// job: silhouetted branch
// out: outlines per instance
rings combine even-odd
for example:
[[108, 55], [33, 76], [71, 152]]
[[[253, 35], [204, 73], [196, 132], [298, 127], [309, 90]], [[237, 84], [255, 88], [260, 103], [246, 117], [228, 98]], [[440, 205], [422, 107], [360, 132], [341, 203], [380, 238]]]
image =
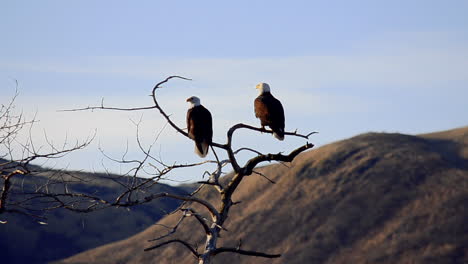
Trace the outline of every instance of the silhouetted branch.
[[304, 151], [308, 149], [313, 148], [313, 144], [308, 143], [294, 150], [288, 155], [283, 155], [279, 153], [277, 154], [272, 154], [260, 155], [256, 157], [249, 160], [244, 168], [243, 174], [247, 175], [251, 174], [253, 169], [260, 163], [266, 161], [277, 161], [290, 162], [299, 154]]
[[202, 216], [193, 209], [191, 208], [187, 208], [179, 210], [183, 213], [181, 217], [175, 226], [166, 234], [154, 239], [148, 240], [148, 242], [151, 242], [163, 239], [174, 234], [177, 230], [180, 225], [186, 217], [194, 216], [197, 220], [200, 223], [207, 234], [211, 233], [210, 227], [209, 227], [207, 223], [208, 219]]
[[205, 231], [206, 234], [211, 234], [212, 232], [206, 221], [210, 221], [204, 217], [191, 208], [186, 208], [188, 209], [181, 209], [183, 210], [185, 215], [188, 216], [194, 216], [202, 226]]
[[[174, 227], [172, 227], [170, 231], [166, 234], [162, 235], [157, 238], [148, 240], [148, 242], [152, 242], [163, 239], [174, 234], [177, 230], [180, 224], [182, 223], [186, 216], [184, 212]], [[157, 225], [164, 226], [160, 224], [159, 224], [155, 224]], [[164, 227], [166, 227], [165, 225]]]
[[162, 81], [156, 84], [152, 91], [151, 95], [153, 99], [155, 106], [159, 111], [160, 113], [174, 129], [183, 135], [189, 138], [188, 133], [184, 131], [174, 123], [172, 121], [170, 118], [160, 106], [156, 98], [156, 90], [162, 87], [159, 86], [167, 82], [171, 79], [173, 78], [177, 78], [185, 80], [191, 80], [191, 79], [179, 76], [169, 76], [169, 77]]
[[227, 217], [232, 201], [231, 199], [232, 195], [237, 188], [244, 177], [251, 174], [256, 165], [264, 161], [283, 161], [290, 162], [299, 154], [304, 151], [313, 147], [313, 144], [308, 143], [292, 151], [289, 155], [275, 154], [271, 154], [259, 155], [249, 160], [246, 165], [242, 168], [239, 167], [234, 176], [230, 181], [228, 185], [222, 194], [222, 199], [223, 203], [220, 210], [222, 219], [220, 223], [222, 224]]
[[[225, 145], [213, 144], [212, 145], [226, 150], [227, 153], [232, 165], [235, 172], [240, 172], [241, 168], [237, 161], [236, 157], [235, 159], [235, 154], [239, 152], [241, 150], [237, 150], [236, 153], [232, 150], [232, 140], [234, 132], [238, 129], [239, 129], [243, 128], [261, 132], [268, 133], [273, 133], [273, 131], [247, 125], [242, 123], [238, 123], [230, 128], [227, 133], [227, 142]], [[294, 132], [285, 132], [285, 135], [300, 137], [308, 139], [309, 136], [319, 132], [312, 132], [306, 135], [300, 134], [296, 131]], [[252, 149], [244, 148], [254, 152], [256, 151], [254, 150], [250, 150]]]
[[215, 207], [207, 201], [196, 197], [178, 195], [165, 192], [163, 193], [153, 194], [148, 196], [143, 199], [145, 200], [136, 200], [129, 203], [123, 203], [117, 204], [115, 205], [124, 206], [133, 206], [133, 205], [145, 203], [159, 198], [166, 197], [184, 201], [194, 202], [199, 204], [205, 207], [212, 215], [215, 219], [219, 219], [219, 214]]
[[223, 253], [229, 252], [234, 253], [245, 255], [252, 256], [267, 258], [277, 258], [281, 257], [281, 254], [269, 254], [260, 252], [244, 250], [237, 248], [232, 248], [222, 247], [216, 249], [212, 252], [213, 256]]
[[[261, 132], [266, 133], [272, 134], [274, 132], [271, 130], [264, 129], [260, 127], [256, 127], [241, 123], [240, 123], [231, 127], [228, 132], [228, 138], [231, 137], [235, 130], [243, 128]], [[293, 132], [286, 132], [283, 134], [292, 136], [301, 137], [307, 139], [312, 135], [318, 133], [317, 131], [310, 132], [309, 134], [305, 134], [307, 135], [297, 133], [297, 130]]]
[[198, 252], [188, 243], [185, 241], [178, 239], [172, 239], [174, 240], [169, 240], [156, 245], [148, 248], [145, 248], [144, 251], [148, 251], [173, 243], [179, 243], [183, 245], [188, 249], [189, 249], [192, 254], [196, 257], [198, 258], [199, 256]]
[[154, 109], [157, 107], [155, 106], [142, 107], [128, 108], [123, 108], [111, 107], [107, 107], [103, 105], [99, 106], [90, 106], [82, 108], [70, 109], [58, 110], [58, 112], [73, 112], [77, 111], [96, 110], [108, 110], [127, 111], [132, 111], [145, 110]]
[[235, 151], [234, 154], [238, 154], [240, 152], [246, 150], [244, 151], [249, 151], [255, 153], [259, 155], [263, 155], [264, 154], [256, 150], [249, 148], [244, 147], [242, 148], [241, 148]]
[[254, 170], [253, 169], [253, 173], [261, 176], [270, 182], [270, 183], [275, 184], [276, 184], [276, 182], [270, 179], [265, 175], [261, 173]]

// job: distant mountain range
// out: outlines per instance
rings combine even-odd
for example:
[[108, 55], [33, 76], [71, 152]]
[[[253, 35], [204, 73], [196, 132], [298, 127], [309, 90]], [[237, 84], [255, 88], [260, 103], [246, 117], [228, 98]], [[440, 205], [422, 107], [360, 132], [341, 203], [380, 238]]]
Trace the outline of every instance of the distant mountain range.
[[[328, 145], [302, 154], [288, 167], [278, 164], [268, 165], [257, 170], [277, 183], [272, 184], [259, 175], [246, 176], [233, 199], [241, 204], [233, 207], [218, 245], [236, 247], [242, 240], [242, 248], [282, 254], [282, 258], [270, 259], [242, 256], [226, 253], [216, 256], [213, 263], [225, 264], [232, 263], [393, 263], [468, 263], [468, 127], [447, 131], [416, 136], [388, 133], [367, 133]], [[145, 230], [126, 239], [90, 250], [55, 263], [196, 263], [195, 259], [181, 245], [172, 245], [146, 252], [142, 250], [156, 243], [147, 241], [167, 231], [162, 225], [152, 225]], [[203, 245], [202, 232], [195, 223], [190, 221], [179, 227], [174, 237], [188, 240], [194, 244]], [[68, 228], [73, 235], [68, 238], [78, 241], [87, 228], [80, 225], [81, 215]], [[138, 213], [134, 211], [123, 214], [130, 217], [106, 231], [118, 233]], [[158, 223], [168, 226], [174, 226], [180, 215], [175, 214], [164, 217]], [[212, 200], [216, 194], [205, 187], [197, 196]], [[39, 237], [27, 240], [31, 247], [46, 240]], [[28, 237], [22, 222], [12, 234], [23, 234]], [[2, 232], [2, 248], [15, 243], [6, 243]], [[97, 217], [110, 218], [105, 211]], [[115, 222], [122, 216], [112, 215]], [[26, 230], [45, 228], [37, 226]]]
[[[0, 220], [8, 222], [0, 225], [0, 244], [1, 252], [0, 262], [5, 264], [44, 263], [64, 258], [92, 248], [125, 238], [143, 230], [153, 224], [168, 212], [176, 208], [180, 202], [168, 199], [161, 199], [148, 204], [127, 208], [111, 208], [89, 213], [77, 213], [61, 209], [53, 211], [47, 216], [47, 220], [40, 220], [48, 224], [39, 224], [37, 219], [19, 214], [0, 213]], [[86, 183], [68, 184], [69, 191], [95, 194], [109, 200], [122, 193], [123, 187], [117, 182], [129, 180], [128, 177], [120, 177], [116, 175], [112, 175], [93, 173], [76, 172], [70, 171], [66, 177], [77, 177], [86, 179]], [[13, 180], [18, 184], [12, 184], [17, 190], [20, 185], [24, 188], [29, 189], [46, 182], [48, 176], [57, 172], [53, 170], [45, 170], [35, 166], [34, 170], [45, 171], [34, 175], [19, 176]], [[155, 192], [170, 192], [180, 194], [186, 194], [192, 187], [173, 187], [162, 184], [155, 184], [151, 190]]]

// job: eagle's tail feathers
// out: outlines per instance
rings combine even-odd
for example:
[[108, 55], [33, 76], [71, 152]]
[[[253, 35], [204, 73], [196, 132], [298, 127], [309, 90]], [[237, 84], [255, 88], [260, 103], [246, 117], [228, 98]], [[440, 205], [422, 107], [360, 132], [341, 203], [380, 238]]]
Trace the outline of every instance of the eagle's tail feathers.
[[207, 156], [209, 148], [209, 144], [205, 141], [201, 141], [203, 142], [196, 142], [195, 145], [195, 153], [199, 156], [203, 158]]
[[282, 141], [284, 140], [284, 129], [280, 128], [279, 129], [275, 129], [273, 132], [273, 136], [279, 140]]

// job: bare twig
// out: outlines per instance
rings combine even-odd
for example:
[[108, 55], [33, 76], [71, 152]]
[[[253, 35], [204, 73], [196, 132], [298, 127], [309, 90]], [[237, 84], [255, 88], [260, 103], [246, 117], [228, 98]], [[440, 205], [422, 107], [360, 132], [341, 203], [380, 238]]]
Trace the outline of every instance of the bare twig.
[[166, 245], [173, 243], [179, 243], [183, 245], [188, 249], [189, 249], [192, 254], [196, 257], [198, 258], [199, 256], [198, 252], [194, 249], [194, 247], [190, 245], [190, 244], [183, 240], [177, 239], [172, 239], [174, 240], [169, 240], [151, 247], [145, 248], [144, 251], [148, 251], [153, 250]]
[[229, 252], [244, 255], [260, 257], [269, 258], [277, 258], [281, 257], [281, 254], [269, 254], [260, 252], [244, 250], [237, 248], [232, 248], [223, 247], [215, 249], [212, 253], [213, 255], [214, 256], [223, 253]]
[[162, 88], [159, 86], [169, 81], [170, 79], [177, 78], [185, 80], [191, 80], [191, 79], [180, 76], [169, 76], [164, 80], [156, 84], [152, 91], [151, 95], [156, 108], [158, 109], [160, 113], [174, 129], [186, 137], [189, 138], [188, 133], [184, 131], [174, 123], [172, 121], [170, 118], [160, 106], [156, 98], [156, 90]]
[[153, 106], [143, 107], [127, 108], [107, 107], [103, 105], [99, 105], [101, 106], [90, 106], [82, 108], [71, 109], [57, 110], [60, 112], [73, 112], [77, 111], [96, 110], [109, 110], [128, 111], [134, 111], [145, 110], [154, 109], [157, 107]]
[[270, 182], [270, 183], [275, 184], [276, 184], [276, 182], [270, 179], [265, 175], [257, 171], [253, 170], [252, 172], [255, 174], [262, 176], [264, 178]]
[[[149, 241], [147, 242], [152, 242], [163, 239], [174, 234], [177, 230], [180, 224], [182, 223], [186, 216], [187, 215], [183, 214], [182, 215], [174, 227], [172, 227], [170, 231], [166, 234], [160, 236], [154, 239], [147, 240]], [[157, 224], [155, 225], [159, 225], [161, 224]]]
[[242, 148], [237, 149], [239, 150], [234, 151], [234, 154], [237, 154], [242, 151], [249, 151], [255, 153], [259, 155], [263, 155], [264, 154], [256, 150], [250, 148], [244, 147]]

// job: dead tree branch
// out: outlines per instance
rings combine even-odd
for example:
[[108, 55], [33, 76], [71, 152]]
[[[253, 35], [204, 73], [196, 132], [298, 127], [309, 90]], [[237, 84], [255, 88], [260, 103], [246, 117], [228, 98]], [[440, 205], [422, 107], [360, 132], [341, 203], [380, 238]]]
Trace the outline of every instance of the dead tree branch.
[[148, 251], [153, 250], [166, 245], [173, 243], [179, 243], [186, 247], [196, 258], [199, 258], [199, 254], [198, 253], [193, 246], [192, 246], [187, 242], [183, 240], [177, 239], [172, 239], [174, 240], [169, 240], [156, 245], [148, 248], [145, 248], [144, 251]]
[[281, 257], [281, 254], [269, 254], [260, 252], [244, 250], [238, 248], [234, 248], [220, 247], [222, 248], [218, 248], [212, 252], [213, 256], [215, 256], [219, 254], [228, 252], [233, 253], [235, 253], [243, 255], [253, 256], [267, 258], [277, 258]]
[[[185, 218], [187, 217], [185, 213], [184, 212], [174, 227], [172, 227], [168, 233], [160, 236], [160, 237], [153, 239], [148, 240], [148, 242], [151, 242], [160, 240], [172, 235], [175, 234], [178, 228]], [[155, 224], [158, 225], [162, 225], [160, 224]], [[165, 225], [164, 227], [166, 227]]]
[[3, 188], [2, 189], [2, 193], [0, 197], [0, 214], [5, 210], [5, 206], [7, 199], [11, 186], [11, 184], [10, 179], [14, 176], [20, 174], [25, 174], [25, 172], [21, 170], [18, 169], [6, 175], [2, 176], [2, 177], [4, 180]]

